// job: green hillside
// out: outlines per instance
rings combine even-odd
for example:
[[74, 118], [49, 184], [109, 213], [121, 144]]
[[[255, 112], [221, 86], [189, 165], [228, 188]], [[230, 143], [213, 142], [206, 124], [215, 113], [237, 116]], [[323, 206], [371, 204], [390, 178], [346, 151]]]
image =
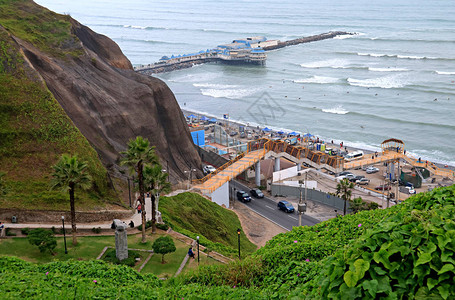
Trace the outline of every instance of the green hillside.
[[[210, 266], [180, 277], [159, 283], [153, 279], [119, 267], [107, 266], [99, 262], [60, 262], [44, 265], [34, 265], [12, 258], [0, 258], [0, 291], [5, 298], [57, 298], [75, 293], [83, 298], [105, 297], [123, 299], [134, 297], [153, 299], [449, 299], [455, 298], [455, 287], [453, 283], [455, 267], [455, 185], [411, 197], [404, 203], [385, 210], [368, 211], [330, 220], [311, 227], [296, 228], [288, 233], [278, 235], [265, 246], [246, 259], [223, 266]], [[117, 287], [109, 274], [124, 273], [132, 279], [127, 286], [122, 280]], [[24, 288], [24, 277], [28, 287]]]
[[90, 172], [94, 179], [94, 187], [88, 192], [78, 192], [78, 209], [92, 209], [106, 201], [117, 202], [118, 198], [108, 186], [107, 173], [96, 152], [68, 117], [36, 73], [26, 63], [17, 45], [9, 34], [13, 34], [56, 56], [75, 55], [81, 50], [75, 44], [75, 38], [70, 32], [70, 25], [65, 16], [61, 16], [46, 10], [35, 11], [37, 7], [30, 1], [10, 1], [0, 0], [0, 67], [0, 172], [6, 173], [5, 177], [7, 194], [0, 197], [0, 208], [45, 209], [68, 209], [67, 195], [54, 191], [49, 191], [49, 183], [52, 166], [63, 153], [76, 154], [88, 162]]
[[[159, 210], [162, 212], [163, 220], [175, 230], [192, 237], [200, 236], [200, 243], [212, 250], [231, 256], [238, 254], [238, 239], [237, 230], [241, 225], [235, 213], [220, 206], [195, 193], [184, 193], [171, 197], [160, 197]], [[251, 253], [258, 248], [249, 241], [243, 232], [241, 234], [241, 251], [245, 254]]]

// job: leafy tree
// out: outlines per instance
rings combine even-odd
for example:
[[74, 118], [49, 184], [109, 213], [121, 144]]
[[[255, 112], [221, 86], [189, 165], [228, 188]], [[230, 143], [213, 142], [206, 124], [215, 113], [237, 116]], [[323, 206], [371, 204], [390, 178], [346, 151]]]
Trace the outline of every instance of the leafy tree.
[[[140, 198], [139, 198], [142, 209], [142, 242], [145, 243], [146, 241], [146, 236], [145, 232], [146, 226], [145, 198], [144, 194], [145, 192], [144, 181], [144, 177], [143, 173], [144, 165], [149, 164], [157, 164], [159, 163], [157, 155], [155, 154], [154, 147], [150, 147], [149, 141], [138, 135], [135, 140], [129, 140], [127, 151], [121, 152], [124, 156], [121, 161], [121, 165], [125, 165], [129, 167], [132, 173], [136, 172], [138, 180]], [[152, 219], [155, 218], [152, 207]]]
[[52, 231], [43, 229], [44, 228], [38, 228], [30, 231], [28, 235], [28, 239], [30, 244], [38, 246], [40, 252], [44, 252], [48, 250], [53, 256], [54, 253], [54, 249], [56, 248], [57, 244], [56, 239]]
[[176, 248], [174, 242], [170, 236], [162, 236], [155, 240], [155, 241], [152, 246], [154, 252], [157, 253], [162, 254], [162, 264], [166, 264], [164, 258], [165, 254], [175, 252]]
[[167, 180], [168, 174], [163, 172], [160, 164], [156, 164], [152, 166], [146, 165], [144, 169], [144, 182], [146, 190], [151, 192], [152, 208], [152, 233], [156, 233], [156, 211], [158, 208], [158, 203], [160, 194], [163, 193], [169, 192], [171, 187], [170, 183]]
[[0, 196], [6, 194], [7, 190], [5, 181], [3, 177], [5, 176], [5, 173], [4, 172], [0, 172]]
[[65, 192], [68, 191], [70, 198], [71, 219], [72, 233], [72, 241], [73, 245], [77, 245], [77, 239], [76, 234], [77, 230], [76, 225], [75, 202], [75, 189], [78, 188], [85, 190], [89, 189], [92, 185], [92, 178], [87, 172], [87, 163], [78, 159], [77, 155], [72, 156], [65, 154], [63, 154], [58, 162], [53, 167], [54, 169], [51, 189], [59, 189]]
[[349, 201], [351, 200], [352, 190], [354, 187], [354, 183], [350, 182], [349, 180], [345, 178], [337, 184], [337, 193], [336, 191], [337, 196], [340, 196], [344, 201], [344, 205], [343, 214], [346, 215], [347, 201]]

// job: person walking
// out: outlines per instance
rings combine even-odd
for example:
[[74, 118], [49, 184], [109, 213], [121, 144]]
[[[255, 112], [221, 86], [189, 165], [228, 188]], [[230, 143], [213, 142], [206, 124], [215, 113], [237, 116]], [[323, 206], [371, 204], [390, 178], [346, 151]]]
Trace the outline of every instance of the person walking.
[[2, 237], [4, 232], [3, 232], [5, 227], [4, 226], [4, 225], [1, 221], [0, 224], [0, 237]]

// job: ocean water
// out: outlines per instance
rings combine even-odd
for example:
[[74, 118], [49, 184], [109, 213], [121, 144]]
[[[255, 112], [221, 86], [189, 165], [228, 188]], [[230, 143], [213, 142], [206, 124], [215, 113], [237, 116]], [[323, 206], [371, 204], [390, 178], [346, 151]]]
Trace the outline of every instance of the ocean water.
[[423, 159], [455, 165], [455, 2], [444, 0], [427, 1], [389, 0], [378, 1], [288, 0], [171, 1], [117, 0], [63, 1], [37, 0], [38, 3], [60, 13], [68, 13], [97, 32], [107, 35], [115, 41], [134, 65], [156, 62], [164, 55], [193, 53], [248, 36], [263, 35], [270, 39], [286, 40], [336, 30], [359, 33], [354, 35], [289, 47], [269, 52], [266, 66], [231, 66], [220, 64], [206, 64], [183, 70], [156, 75], [170, 86], [182, 108], [208, 114], [220, 118], [227, 113], [232, 120], [280, 129], [312, 133], [320, 137], [367, 149], [377, 149], [383, 140], [394, 137], [403, 140], [407, 151]]

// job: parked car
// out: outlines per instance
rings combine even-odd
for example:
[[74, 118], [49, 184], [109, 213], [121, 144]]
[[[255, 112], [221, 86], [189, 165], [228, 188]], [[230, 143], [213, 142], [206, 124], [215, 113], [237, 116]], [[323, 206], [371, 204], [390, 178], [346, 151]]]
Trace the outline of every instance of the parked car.
[[231, 131], [230, 134], [230, 136], [235, 136], [239, 133], [236, 131]]
[[341, 172], [337, 175], [338, 177], [341, 176], [349, 174], [353, 174], [349, 171], [345, 171]]
[[241, 132], [240, 134], [240, 138], [245, 138], [246, 136], [245, 132]]
[[382, 190], [382, 191], [386, 190], [390, 190], [391, 188], [391, 186], [390, 186], [386, 184], [387, 185], [381, 185], [374, 188], [377, 190]]
[[336, 179], [340, 180], [340, 181], [344, 179], [348, 179], [354, 177], [355, 177], [355, 175], [351, 173], [347, 173], [349, 174], [345, 174], [337, 176]]
[[283, 201], [278, 202], [277, 206], [278, 208], [279, 209], [289, 213], [293, 213], [295, 210], [295, 209], [292, 204], [288, 202], [283, 200]]
[[251, 195], [257, 198], [264, 198], [264, 195], [261, 190], [257, 189], [252, 189], [250, 192]]
[[242, 190], [239, 190], [237, 193], [237, 198], [239, 201], [246, 202], [250, 202], [251, 200], [251, 196], [250, 198], [249, 194]]
[[355, 182], [356, 179], [356, 175], [352, 174], [347, 174], [345, 178], [352, 182]]
[[217, 170], [216, 169], [216, 168], [211, 165], [207, 165], [203, 167], [203, 171], [205, 175], [209, 174]]
[[375, 173], [380, 171], [379, 170], [379, 169], [375, 167], [369, 167], [366, 169], [366, 173], [369, 174]]
[[368, 185], [370, 182], [370, 180], [366, 178], [363, 178], [356, 180], [356, 184], [361, 185]]

